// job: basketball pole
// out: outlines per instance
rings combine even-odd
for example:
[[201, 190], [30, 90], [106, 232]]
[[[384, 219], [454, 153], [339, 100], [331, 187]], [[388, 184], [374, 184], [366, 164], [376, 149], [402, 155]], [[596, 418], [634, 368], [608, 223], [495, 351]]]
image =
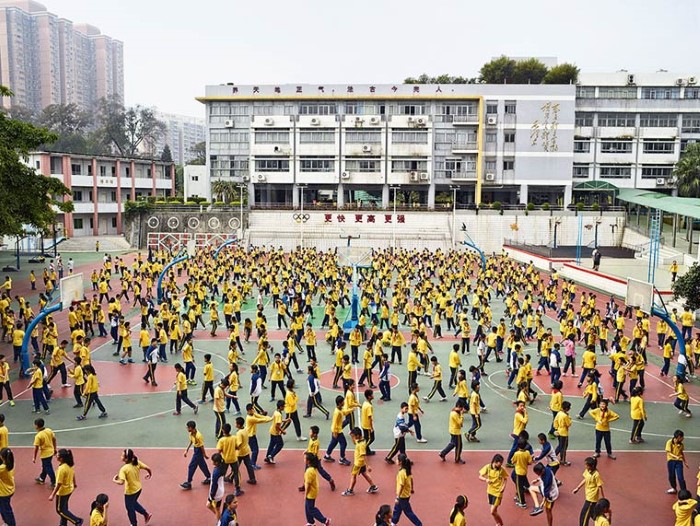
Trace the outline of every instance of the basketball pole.
[[166, 266], [161, 273], [158, 279], [157, 284], [157, 299], [159, 305], [163, 302], [162, 283], [165, 276], [170, 268], [177, 264], [187, 260], [190, 256], [186, 253], [174, 259], [169, 263]]
[[28, 348], [32, 332], [38, 324], [42, 322], [45, 318], [51, 314], [62, 310], [62, 303], [61, 302], [46, 308], [39, 312], [37, 316], [32, 320], [26, 330], [22, 341], [21, 356], [21, 368], [19, 378], [25, 378], [25, 372], [29, 369], [30, 365]]

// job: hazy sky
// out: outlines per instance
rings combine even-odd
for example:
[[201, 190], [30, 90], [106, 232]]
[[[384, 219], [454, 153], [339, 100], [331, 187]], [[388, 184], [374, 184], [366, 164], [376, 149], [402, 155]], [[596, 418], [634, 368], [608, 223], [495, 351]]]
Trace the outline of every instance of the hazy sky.
[[234, 82], [238, 84], [269, 83], [391, 83], [420, 73], [476, 76], [480, 66], [494, 56], [557, 56], [560, 62], [575, 62], [583, 71], [596, 72], [626, 69], [632, 72], [666, 70], [700, 75], [698, 32], [700, 25], [700, 0], [430, 0], [342, 0], [260, 0], [256, 1], [222, 0], [40, 0], [51, 12], [75, 22], [86, 22], [98, 26], [103, 33], [124, 41], [126, 102], [156, 106], [163, 111], [203, 117], [203, 106], [193, 98], [204, 93], [204, 85]]

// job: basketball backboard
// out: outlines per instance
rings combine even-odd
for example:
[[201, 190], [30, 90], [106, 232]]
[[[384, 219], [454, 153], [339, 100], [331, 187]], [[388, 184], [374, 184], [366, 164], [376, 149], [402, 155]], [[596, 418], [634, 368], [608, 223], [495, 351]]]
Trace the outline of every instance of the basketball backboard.
[[197, 250], [196, 242], [193, 238], [192, 240], [187, 241], [186, 247], [188, 256], [193, 258], [196, 254], [196, 248]]
[[80, 274], [70, 275], [61, 279], [59, 287], [60, 291], [61, 308], [65, 309], [72, 305], [75, 302], [84, 300], [84, 290], [83, 273]]
[[337, 252], [338, 264], [340, 267], [367, 266], [371, 265], [371, 257], [372, 249], [367, 247], [347, 246], [342, 247], [338, 247]]
[[628, 306], [638, 308], [645, 313], [650, 314], [654, 306], [655, 294], [654, 284], [632, 278], [628, 278], [627, 285], [626, 297], [625, 301]]

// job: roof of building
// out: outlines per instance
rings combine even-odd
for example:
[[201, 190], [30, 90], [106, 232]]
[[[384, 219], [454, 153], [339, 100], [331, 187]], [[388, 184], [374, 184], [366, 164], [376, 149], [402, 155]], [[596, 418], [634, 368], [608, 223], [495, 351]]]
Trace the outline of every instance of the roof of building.
[[668, 213], [700, 219], [700, 199], [696, 198], [692, 198], [676, 197], [661, 193], [647, 190], [635, 189], [618, 189], [616, 198], [620, 200], [650, 208], [661, 210]]

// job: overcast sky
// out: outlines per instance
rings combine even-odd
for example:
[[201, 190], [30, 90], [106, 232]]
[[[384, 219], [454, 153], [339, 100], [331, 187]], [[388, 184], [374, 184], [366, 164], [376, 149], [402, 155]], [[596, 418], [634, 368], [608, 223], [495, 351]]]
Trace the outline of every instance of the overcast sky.
[[557, 56], [560, 62], [575, 62], [583, 71], [600, 72], [626, 69], [632, 72], [655, 71], [661, 68], [680, 73], [700, 74], [698, 32], [700, 25], [700, 0], [495, 0], [485, 1], [471, 0], [263, 0], [255, 1], [223, 0], [40, 0], [52, 12], [69, 20], [97, 25], [103, 33], [124, 42], [126, 102], [155, 106], [167, 112], [203, 117], [203, 106], [193, 98], [204, 93], [204, 85], [231, 82], [238, 84], [295, 83], [393, 83], [421, 73], [476, 76], [481, 65], [495, 56]]

